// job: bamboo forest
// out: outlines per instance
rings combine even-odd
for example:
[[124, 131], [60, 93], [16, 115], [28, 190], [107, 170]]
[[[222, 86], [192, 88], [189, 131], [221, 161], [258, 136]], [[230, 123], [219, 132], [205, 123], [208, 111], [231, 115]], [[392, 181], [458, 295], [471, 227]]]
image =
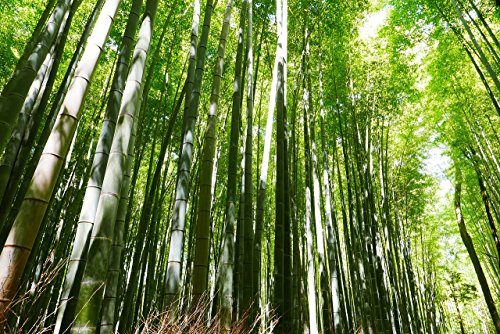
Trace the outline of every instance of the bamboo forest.
[[482, 0], [0, 0], [0, 333], [118, 333], [122, 334], [199, 333], [353, 333], [500, 333], [500, 1]]

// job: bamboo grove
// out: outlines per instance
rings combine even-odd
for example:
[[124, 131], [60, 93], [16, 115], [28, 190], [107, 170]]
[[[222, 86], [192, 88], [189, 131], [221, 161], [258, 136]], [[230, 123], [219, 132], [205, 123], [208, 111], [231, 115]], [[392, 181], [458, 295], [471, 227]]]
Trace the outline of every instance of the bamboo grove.
[[500, 239], [496, 228], [500, 222], [500, 138], [500, 79], [500, 11], [493, 2], [472, 0], [374, 0], [370, 1], [244, 0], [8, 0], [0, 3], [0, 151], [0, 332], [11, 333], [250, 333], [500, 333]]

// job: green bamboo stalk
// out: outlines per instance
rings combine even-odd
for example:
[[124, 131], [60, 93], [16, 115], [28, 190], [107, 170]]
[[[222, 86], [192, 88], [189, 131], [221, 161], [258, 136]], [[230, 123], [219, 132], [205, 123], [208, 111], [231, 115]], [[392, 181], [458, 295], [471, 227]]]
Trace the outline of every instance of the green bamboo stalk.
[[82, 276], [86, 261], [89, 240], [91, 233], [106, 167], [122, 97], [126, 74], [129, 67], [132, 50], [131, 46], [139, 20], [139, 11], [143, 0], [137, 0], [133, 2], [123, 36], [116, 68], [113, 78], [111, 91], [108, 100], [100, 135], [92, 163], [91, 177], [87, 186], [76, 232], [74, 244], [70, 258], [68, 271], [66, 276], [55, 329], [55, 333], [64, 332], [70, 325], [73, 320]]
[[192, 307], [196, 308], [201, 300], [202, 296], [207, 290], [210, 243], [210, 230], [212, 198], [212, 182], [214, 167], [215, 154], [217, 131], [217, 115], [221, 84], [224, 67], [224, 59], [227, 36], [228, 36], [232, 10], [232, 0], [228, 0], [226, 6], [222, 28], [220, 35], [217, 57], [212, 84], [208, 117], [201, 162], [199, 181], [200, 187], [199, 193], [198, 216], [196, 231], [196, 240], [193, 275], [192, 282], [193, 286], [192, 297], [193, 298]]
[[204, 20], [201, 39], [197, 49], [195, 52], [198, 31], [199, 9], [199, 0], [195, 0], [195, 8], [193, 22], [191, 48], [191, 56], [188, 71], [187, 91], [185, 107], [183, 140], [181, 152], [179, 160], [177, 181], [172, 229], [170, 237], [170, 241], [169, 256], [167, 270], [167, 290], [166, 295], [167, 299], [166, 304], [170, 305], [178, 296], [181, 284], [181, 275], [186, 219], [186, 212], [189, 195], [191, 172], [191, 165], [193, 161], [193, 150], [195, 131], [195, 125], [198, 115], [198, 111], [207, 45], [210, 28], [210, 23], [214, 5], [212, 0], [208, 0], [205, 7]]
[[109, 256], [117, 214], [118, 206], [120, 202], [120, 192], [123, 186], [124, 177], [126, 172], [129, 149], [134, 148], [135, 140], [134, 127], [138, 126], [140, 115], [140, 105], [147, 58], [151, 40], [158, 0], [148, 0], [133, 55], [133, 59], [125, 87], [114, 137], [103, 182], [102, 192], [100, 196], [89, 246], [88, 262], [84, 272], [81, 289], [78, 300], [76, 321], [72, 328], [72, 333], [91, 332], [100, 324], [100, 312], [109, 260]]
[[229, 332], [231, 328], [232, 314], [233, 309], [234, 253], [235, 247], [234, 238], [236, 223], [236, 213], [235, 202], [236, 198], [238, 147], [240, 122], [241, 117], [240, 112], [240, 103], [242, 92], [242, 83], [241, 76], [242, 68], [243, 46], [246, 11], [247, 2], [242, 0], [237, 38], [238, 42], [237, 47], [235, 64], [234, 85], [232, 100], [230, 142], [227, 164], [227, 187], [224, 232], [221, 255], [218, 281], [219, 289], [221, 318], [224, 331]]
[[80, 62], [72, 84], [64, 101], [63, 106], [46, 145], [18, 214], [0, 256], [0, 262], [3, 268], [8, 268], [0, 274], [0, 285], [2, 289], [0, 293], [0, 320], [5, 317], [10, 302], [16, 293], [23, 270], [36, 237], [39, 228], [67, 154], [79, 120], [85, 96], [87, 92], [99, 58], [101, 54], [119, 4], [121, 0], [107, 0], [100, 14], [94, 30]]

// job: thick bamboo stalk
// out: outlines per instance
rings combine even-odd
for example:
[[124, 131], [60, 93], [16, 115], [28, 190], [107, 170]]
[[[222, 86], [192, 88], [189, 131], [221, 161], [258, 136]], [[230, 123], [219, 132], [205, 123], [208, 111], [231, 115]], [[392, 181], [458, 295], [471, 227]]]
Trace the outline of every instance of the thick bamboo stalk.
[[288, 330], [289, 315], [285, 311], [289, 306], [284, 305], [285, 295], [291, 291], [285, 291], [284, 284], [285, 277], [284, 258], [284, 243], [286, 238], [284, 229], [285, 219], [285, 141], [286, 97], [286, 63], [287, 51], [286, 47], [287, 33], [287, 13], [288, 9], [286, 0], [276, 0], [276, 15], [278, 26], [278, 45], [276, 57], [277, 59], [277, 83], [276, 106], [277, 110], [276, 131], [276, 175], [275, 204], [276, 208], [275, 213], [275, 247], [274, 251], [275, 265], [274, 299], [273, 303], [277, 310], [277, 316], [282, 317], [278, 322], [276, 330], [279, 332], [284, 332]]
[[[254, 262], [253, 255], [254, 240], [253, 217], [253, 158], [253, 110], [254, 106], [253, 87], [253, 5], [252, 0], [248, 0], [248, 9], [247, 52], [247, 98], [246, 119], [245, 162], [244, 187], [245, 185], [244, 196], [244, 219], [243, 223], [244, 233], [244, 243], [243, 264], [246, 272], [253, 273], [253, 266]], [[255, 296], [255, 291], [253, 291], [253, 277], [250, 273], [243, 275], [243, 309], [246, 310], [250, 308]]]
[[232, 0], [228, 0], [224, 14], [224, 19], [220, 36], [217, 57], [212, 84], [208, 117], [201, 162], [199, 181], [200, 187], [199, 193], [198, 216], [196, 231], [196, 241], [192, 282], [193, 286], [193, 297], [192, 307], [195, 309], [198, 305], [203, 295], [207, 290], [210, 243], [210, 230], [212, 199], [212, 184], [216, 149], [218, 106], [222, 76], [224, 68], [224, 58], [228, 33], [232, 10]]
[[188, 76], [189, 80], [194, 80], [192, 83], [188, 80], [188, 88], [186, 98], [186, 104], [189, 109], [185, 109], [184, 122], [184, 132], [181, 152], [179, 160], [177, 181], [172, 230], [170, 238], [170, 245], [167, 272], [167, 305], [171, 304], [178, 295], [181, 283], [181, 274], [184, 244], [184, 238], [186, 223], [186, 213], [189, 196], [191, 172], [191, 165], [193, 161], [193, 151], [195, 131], [195, 123], [198, 117], [198, 111], [205, 60], [210, 25], [214, 4], [212, 0], [208, 0], [205, 7], [204, 19], [202, 33], [197, 51], [195, 51], [197, 38], [199, 14], [199, 5], [198, 0], [196, 0], [193, 22], [191, 52], [191, 57], [188, 72]]
[[125, 30], [123, 36], [116, 68], [102, 126], [101, 131], [92, 164], [91, 176], [87, 186], [75, 236], [74, 244], [70, 258], [69, 266], [58, 311], [58, 318], [55, 329], [55, 333], [59, 333], [69, 327], [73, 319], [82, 276], [86, 261], [89, 240], [101, 191], [104, 176], [119, 110], [127, 71], [129, 67], [132, 50], [132, 43], [139, 20], [139, 11], [143, 0], [135, 0], [132, 5]]
[[120, 0], [107, 0], [103, 8], [78, 67], [72, 84], [64, 101], [63, 106], [46, 145], [18, 214], [0, 256], [1, 267], [8, 268], [0, 274], [0, 320], [5, 316], [10, 302], [16, 293], [21, 276], [52, 194], [75, 132], [81, 113], [85, 97], [109, 32], [115, 15], [117, 11]]
[[229, 332], [231, 328], [233, 305], [233, 293], [234, 269], [235, 243], [234, 238], [236, 223], [236, 204], [237, 162], [240, 121], [241, 117], [240, 112], [240, 103], [242, 92], [242, 83], [241, 76], [242, 68], [243, 46], [246, 11], [247, 1], [242, 1], [240, 16], [239, 27], [237, 36], [238, 40], [235, 64], [234, 85], [232, 99], [230, 142], [227, 164], [227, 187], [224, 232], [218, 277], [219, 293], [220, 298], [219, 302], [223, 328], [225, 332]]

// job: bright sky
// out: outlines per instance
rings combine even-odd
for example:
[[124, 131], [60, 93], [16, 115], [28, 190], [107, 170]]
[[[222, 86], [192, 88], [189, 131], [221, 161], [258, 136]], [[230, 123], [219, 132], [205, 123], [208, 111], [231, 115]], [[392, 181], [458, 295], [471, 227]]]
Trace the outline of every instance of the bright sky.
[[365, 42], [369, 39], [376, 37], [379, 30], [386, 22], [388, 15], [388, 6], [384, 6], [382, 9], [376, 12], [370, 13], [365, 17], [363, 27], [362, 25], [359, 29], [360, 38]]
[[[451, 165], [451, 161], [445, 152], [445, 147], [440, 146], [436, 146], [428, 150], [428, 156], [423, 162], [423, 171], [427, 174], [439, 181], [439, 188], [436, 193], [436, 198], [444, 205], [449, 200], [448, 196], [452, 191], [453, 185], [446, 174]], [[387, 22], [390, 12], [390, 6], [383, 6], [379, 11], [368, 13], [363, 20], [363, 24], [359, 29], [360, 38], [366, 43], [371, 39], [376, 38], [379, 31]], [[418, 43], [415, 47], [408, 50], [408, 56], [412, 53], [415, 57], [412, 63], [421, 63], [427, 51], [428, 47], [426, 43]], [[426, 82], [422, 77], [418, 85], [425, 86]]]
[[451, 165], [451, 160], [445, 153], [445, 148], [441, 146], [437, 146], [432, 148], [428, 150], [428, 157], [424, 161], [424, 172], [429, 175], [438, 180], [439, 180], [439, 188], [436, 194], [437, 198], [442, 202], [447, 201], [446, 196], [451, 193], [453, 185], [449, 179], [446, 174], [449, 169]]

